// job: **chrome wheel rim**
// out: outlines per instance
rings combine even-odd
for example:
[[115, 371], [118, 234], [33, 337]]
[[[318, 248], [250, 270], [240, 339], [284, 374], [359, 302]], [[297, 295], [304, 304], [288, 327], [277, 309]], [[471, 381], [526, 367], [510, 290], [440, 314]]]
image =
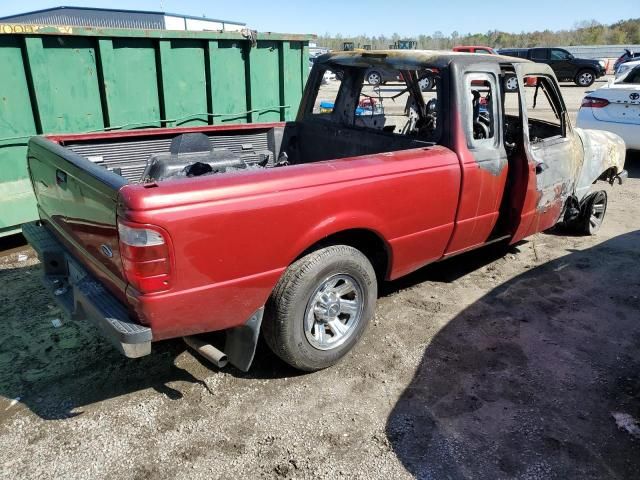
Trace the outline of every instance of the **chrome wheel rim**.
[[336, 274], [324, 280], [312, 294], [307, 304], [304, 321], [304, 329], [306, 338], [313, 347], [320, 350], [330, 350], [338, 347], [343, 344], [352, 336], [361, 320], [364, 304], [363, 288], [358, 280], [347, 274]]
[[592, 205], [590, 214], [589, 223], [592, 230], [597, 230], [601, 225], [603, 221], [606, 209], [606, 197], [601, 194], [597, 194]]
[[431, 84], [431, 82], [429, 78], [424, 78], [419, 81], [419, 85], [422, 91], [425, 91], [429, 89]]
[[579, 81], [583, 86], [587, 86], [592, 82], [593, 76], [593, 75], [587, 72], [583, 73], [579, 76]]
[[517, 88], [517, 80], [515, 77], [511, 77], [507, 79], [506, 84], [506, 88], [509, 90], [516, 90]]
[[368, 83], [369, 83], [373, 85], [377, 85], [379, 84], [381, 80], [380, 76], [376, 73], [370, 73], [368, 77]]

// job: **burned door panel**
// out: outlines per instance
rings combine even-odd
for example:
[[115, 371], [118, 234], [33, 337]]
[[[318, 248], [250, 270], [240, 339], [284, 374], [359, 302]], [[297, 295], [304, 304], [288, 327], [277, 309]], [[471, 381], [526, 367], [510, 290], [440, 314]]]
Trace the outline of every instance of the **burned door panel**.
[[[583, 157], [582, 144], [573, 131], [555, 79], [547, 69], [534, 64], [517, 64], [513, 66], [517, 72], [522, 118], [522, 139], [530, 176], [535, 182], [529, 180], [525, 203], [529, 207], [521, 211], [521, 222], [514, 236], [515, 241], [537, 231], [545, 230], [555, 225], [560, 217], [569, 197], [574, 195], [576, 181], [582, 165]], [[537, 77], [537, 86], [525, 88], [525, 77]], [[546, 102], [546, 109], [540, 106]]]
[[458, 107], [453, 113], [451, 129], [454, 133], [454, 148], [461, 160], [463, 171], [463, 185], [455, 231], [447, 251], [448, 256], [487, 242], [490, 238], [500, 214], [500, 207], [505, 190], [508, 171], [508, 161], [503, 139], [502, 122], [502, 107], [499, 101], [499, 89], [500, 67], [494, 63], [477, 63], [461, 67], [455, 66], [452, 70], [452, 78], [456, 99], [451, 103]]

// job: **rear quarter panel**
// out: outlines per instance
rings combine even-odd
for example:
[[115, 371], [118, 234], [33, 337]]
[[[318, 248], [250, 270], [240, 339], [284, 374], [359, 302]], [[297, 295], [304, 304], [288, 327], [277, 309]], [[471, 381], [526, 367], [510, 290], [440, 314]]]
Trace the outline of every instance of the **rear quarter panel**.
[[153, 327], [155, 339], [228, 328], [244, 323], [254, 311], [264, 304], [283, 271], [303, 252], [315, 243], [332, 234], [351, 229], [365, 229], [375, 233], [386, 242], [391, 264], [387, 278], [396, 278], [441, 257], [453, 230], [460, 185], [460, 168], [457, 156], [446, 148], [432, 147], [257, 171], [163, 182], [157, 186], [127, 185], [121, 191], [120, 215], [136, 222], [158, 225], [169, 232], [175, 253], [175, 277], [172, 290], [159, 295], [141, 296], [130, 290], [129, 297], [142, 320]]

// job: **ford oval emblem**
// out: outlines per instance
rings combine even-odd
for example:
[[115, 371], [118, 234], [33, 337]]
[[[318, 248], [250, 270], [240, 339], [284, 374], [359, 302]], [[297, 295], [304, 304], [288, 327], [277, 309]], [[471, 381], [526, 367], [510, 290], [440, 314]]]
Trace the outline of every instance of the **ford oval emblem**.
[[102, 252], [106, 257], [111, 258], [113, 257], [113, 253], [111, 249], [108, 245], [102, 244], [100, 247], [100, 248]]
[[638, 93], [631, 93], [629, 96], [630, 99], [632, 100], [636, 100], [640, 99], [640, 94]]

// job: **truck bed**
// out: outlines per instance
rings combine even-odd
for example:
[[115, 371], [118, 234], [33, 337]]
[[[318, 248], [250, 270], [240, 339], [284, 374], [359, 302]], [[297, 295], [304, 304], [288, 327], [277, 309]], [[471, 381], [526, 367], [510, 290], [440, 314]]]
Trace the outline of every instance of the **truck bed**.
[[[239, 327], [261, 310], [280, 275], [293, 260], [312, 245], [340, 232], [355, 232], [383, 245], [391, 259], [385, 278], [396, 278], [442, 257], [453, 230], [460, 187], [460, 166], [458, 156], [444, 147], [383, 132], [370, 132], [356, 127], [340, 128], [319, 122], [312, 125], [291, 123], [119, 132], [31, 139], [29, 150], [29, 167], [40, 210], [41, 226], [65, 249], [64, 258], [70, 258], [120, 303], [132, 321], [150, 329], [155, 340]], [[149, 156], [168, 153], [175, 138], [185, 133], [204, 133], [214, 147], [251, 159], [269, 152], [269, 163], [230, 173], [147, 182], [142, 177]], [[170, 264], [165, 287], [151, 293], [141, 291], [132, 282], [125, 263], [119, 229], [124, 225], [151, 228], [165, 236]]]
[[289, 164], [298, 164], [415, 148], [432, 144], [384, 132], [376, 132], [356, 127], [339, 127], [331, 123], [319, 121], [314, 123], [290, 123], [254, 125], [239, 129], [237, 124], [234, 128], [174, 129], [170, 131], [149, 131], [123, 136], [121, 132], [117, 135], [54, 137], [67, 149], [123, 177], [130, 183], [138, 183], [144, 181], [143, 175], [151, 157], [156, 154], [169, 153], [172, 140], [184, 131], [193, 133], [199, 132], [208, 136], [212, 150], [224, 151], [241, 156], [243, 160], [253, 164], [258, 163], [260, 155], [270, 155], [271, 160], [267, 166], [273, 167], [285, 152]]

